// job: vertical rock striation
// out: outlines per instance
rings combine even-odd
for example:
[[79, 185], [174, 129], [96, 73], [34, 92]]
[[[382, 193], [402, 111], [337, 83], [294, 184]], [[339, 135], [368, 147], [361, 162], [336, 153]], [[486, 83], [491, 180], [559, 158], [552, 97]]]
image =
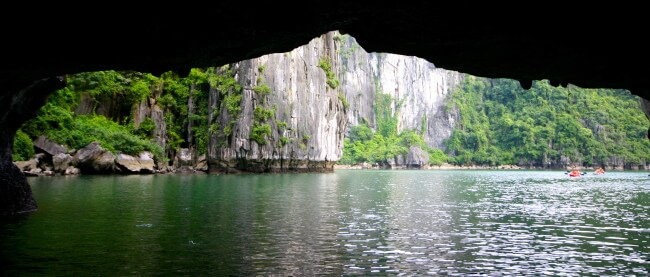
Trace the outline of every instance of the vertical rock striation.
[[342, 89], [346, 94], [350, 107], [348, 118], [350, 125], [357, 125], [366, 122], [372, 127], [375, 123], [373, 106], [376, 93], [387, 93], [398, 103], [402, 103], [396, 112], [398, 117], [398, 131], [411, 130], [424, 130], [425, 140], [430, 147], [442, 148], [444, 140], [450, 136], [457, 117], [457, 113], [446, 109], [446, 98], [464, 79], [465, 74], [438, 68], [428, 61], [415, 57], [381, 53], [366, 53], [351, 36], [339, 36], [340, 48], [339, 53], [342, 75]]
[[[215, 89], [210, 94], [210, 124], [220, 123], [209, 140], [208, 158], [209, 170], [214, 173], [235, 170], [257, 172], [298, 171], [332, 171], [334, 162], [339, 159], [342, 153], [343, 139], [347, 123], [346, 108], [342, 101], [344, 96], [337, 84], [339, 72], [336, 44], [333, 39], [334, 33], [329, 33], [313, 40], [307, 45], [286, 53], [268, 55], [255, 59], [243, 61], [229, 66], [242, 91], [226, 92]], [[239, 112], [228, 111], [226, 98], [233, 93], [240, 93]]]

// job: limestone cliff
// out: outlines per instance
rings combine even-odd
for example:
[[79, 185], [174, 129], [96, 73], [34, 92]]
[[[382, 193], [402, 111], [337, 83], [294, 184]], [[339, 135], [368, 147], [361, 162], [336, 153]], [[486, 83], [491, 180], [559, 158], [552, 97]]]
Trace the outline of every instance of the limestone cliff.
[[211, 172], [234, 171], [268, 172], [273, 171], [308, 171], [331, 170], [334, 162], [338, 161], [342, 154], [343, 140], [348, 124], [355, 125], [366, 122], [373, 128], [376, 120], [373, 108], [376, 94], [382, 92], [391, 95], [393, 99], [401, 104], [400, 109], [392, 111], [399, 117], [399, 131], [415, 129], [425, 131], [425, 141], [432, 147], [442, 147], [442, 142], [451, 134], [457, 114], [449, 113], [444, 109], [446, 96], [460, 83], [464, 75], [456, 72], [440, 69], [425, 60], [414, 57], [365, 52], [352, 37], [330, 32], [291, 52], [269, 55], [233, 64], [218, 69], [218, 74], [232, 76], [238, 83], [237, 87], [215, 82], [210, 93], [210, 119], [211, 133], [208, 149], [208, 163]]
[[[255, 59], [240, 62], [221, 69], [226, 74], [233, 74], [241, 88], [226, 91], [222, 88], [213, 89], [210, 94], [210, 117], [211, 135], [208, 148], [208, 164], [211, 172], [238, 170], [257, 172], [288, 171], [329, 171], [342, 154], [343, 140], [347, 122], [346, 108], [342, 100], [344, 96], [337, 83], [340, 68], [337, 53], [337, 45], [333, 39], [334, 33], [329, 33], [311, 41], [309, 44], [286, 53], [268, 55]], [[232, 101], [238, 101], [239, 105], [232, 105]]]
[[366, 53], [351, 36], [338, 36], [337, 40], [340, 44], [339, 56], [342, 67], [342, 89], [346, 94], [350, 107], [348, 118], [350, 125], [356, 125], [366, 121], [372, 127], [375, 123], [373, 106], [376, 93], [380, 92], [390, 94], [394, 101], [401, 104], [398, 110], [392, 110], [398, 117], [398, 131], [411, 130], [424, 130], [425, 140], [430, 147], [441, 148], [444, 140], [450, 136], [458, 115], [445, 109], [447, 95], [452, 92], [463, 79], [465, 74], [438, 68], [426, 60], [415, 57], [381, 53]]

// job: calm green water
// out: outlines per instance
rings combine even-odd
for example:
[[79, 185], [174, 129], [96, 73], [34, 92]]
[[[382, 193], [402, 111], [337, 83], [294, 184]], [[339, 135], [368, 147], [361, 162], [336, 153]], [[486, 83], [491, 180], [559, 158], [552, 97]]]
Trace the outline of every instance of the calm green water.
[[560, 172], [510, 171], [342, 171], [325, 174], [228, 175], [96, 176], [29, 178], [40, 210], [27, 217], [0, 224], [0, 265], [3, 275], [98, 275], [113, 276], [136, 275], [191, 275], [195, 276], [254, 275], [450, 275], [484, 274], [489, 275], [629, 275], [646, 276], [650, 274], [650, 178], [647, 173], [609, 172], [605, 174], [570, 178]]

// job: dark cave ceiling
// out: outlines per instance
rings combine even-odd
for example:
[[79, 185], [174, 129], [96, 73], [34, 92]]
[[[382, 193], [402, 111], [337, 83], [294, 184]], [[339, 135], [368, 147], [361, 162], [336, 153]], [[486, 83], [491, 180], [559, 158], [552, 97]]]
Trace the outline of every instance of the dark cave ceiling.
[[251, 3], [215, 3], [214, 7], [186, 4], [182, 7], [170, 6], [161, 11], [136, 9], [117, 5], [82, 11], [73, 10], [58, 12], [61, 7], [43, 8], [37, 11], [27, 9], [14, 11], [22, 20], [2, 18], [3, 40], [0, 68], [0, 83], [17, 86], [41, 78], [79, 72], [113, 69], [159, 73], [170, 70], [185, 72], [193, 67], [215, 66], [272, 53], [289, 51], [328, 31], [335, 30], [350, 34], [369, 52], [388, 52], [425, 58], [439, 67], [484, 77], [517, 79], [525, 86], [533, 80], [548, 79], [554, 84], [570, 83], [583, 87], [622, 88], [646, 98], [649, 55], [644, 17], [632, 15], [630, 11], [643, 11], [639, 8], [603, 6], [568, 10], [547, 4], [527, 8], [495, 6], [491, 4], [444, 4], [433, 2], [401, 2], [382, 6], [361, 1], [311, 1], [300, 5], [277, 2]]

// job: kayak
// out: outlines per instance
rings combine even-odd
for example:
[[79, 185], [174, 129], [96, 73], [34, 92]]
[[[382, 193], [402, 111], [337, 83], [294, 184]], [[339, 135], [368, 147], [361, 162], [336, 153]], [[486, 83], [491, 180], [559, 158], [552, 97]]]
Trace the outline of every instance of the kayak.
[[[576, 177], [586, 174], [579, 171], [575, 170], [576, 171], [572, 171], [568, 173], [568, 176], [571, 177]], [[566, 172], [565, 174], [567, 174]]]

